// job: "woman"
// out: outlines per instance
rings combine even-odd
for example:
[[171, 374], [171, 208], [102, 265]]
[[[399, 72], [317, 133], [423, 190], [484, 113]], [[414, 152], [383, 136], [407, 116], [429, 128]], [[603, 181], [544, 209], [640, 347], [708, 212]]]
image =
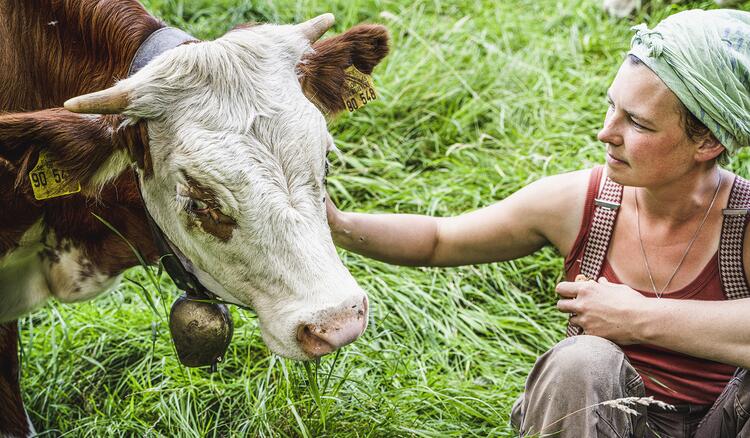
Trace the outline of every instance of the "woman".
[[[557, 286], [559, 310], [570, 314], [573, 331], [586, 334], [565, 339], [539, 358], [526, 383], [526, 392], [513, 407], [512, 422], [523, 434], [574, 436], [694, 436], [721, 437], [750, 436], [750, 383], [743, 370], [750, 367], [750, 297], [745, 278], [750, 278], [750, 241], [742, 232], [745, 221], [740, 216], [734, 257], [722, 258], [722, 268], [734, 258], [738, 286], [720, 278], [718, 256], [724, 208], [728, 204], [736, 176], [718, 166], [727, 153], [750, 144], [750, 13], [735, 11], [695, 11], [674, 14], [651, 31], [643, 25], [636, 27], [631, 50], [608, 91], [609, 108], [598, 138], [606, 147], [606, 166], [544, 178], [491, 206], [456, 217], [440, 218], [412, 215], [372, 215], [340, 212], [328, 201], [328, 219], [337, 245], [376, 259], [401, 265], [452, 266], [509, 260], [530, 254], [548, 244], [554, 245], [565, 258], [566, 280]], [[628, 405], [641, 415], [600, 402], [628, 397], [654, 396], [654, 403]], [[581, 271], [591, 273], [587, 281], [572, 281]], [[750, 206], [735, 191], [731, 201]], [[733, 238], [724, 236], [722, 247]]]

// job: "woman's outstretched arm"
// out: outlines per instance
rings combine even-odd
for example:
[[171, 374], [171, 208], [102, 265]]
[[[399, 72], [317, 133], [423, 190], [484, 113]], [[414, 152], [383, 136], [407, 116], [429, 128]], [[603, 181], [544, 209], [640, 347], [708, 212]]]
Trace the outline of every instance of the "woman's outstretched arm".
[[543, 178], [525, 187], [505, 199], [487, 207], [457, 216], [442, 218], [405, 214], [366, 214], [340, 211], [327, 199], [328, 218], [334, 241], [338, 246], [369, 257], [394, 264], [412, 266], [453, 266], [509, 260], [530, 254], [547, 244], [553, 244], [564, 255], [570, 250], [577, 235], [582, 216], [589, 170]]

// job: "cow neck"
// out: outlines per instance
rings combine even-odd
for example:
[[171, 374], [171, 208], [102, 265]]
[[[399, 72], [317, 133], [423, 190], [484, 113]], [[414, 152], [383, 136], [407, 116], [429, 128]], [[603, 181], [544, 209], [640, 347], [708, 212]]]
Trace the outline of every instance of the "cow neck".
[[[143, 198], [140, 180], [136, 173], [135, 177], [147, 221], [152, 233], [155, 245], [160, 256], [160, 261], [178, 288], [186, 292], [187, 296], [204, 299], [212, 299], [216, 298], [197, 278], [191, 271], [192, 264], [184, 256], [169, 240], [150, 214]], [[128, 76], [131, 76], [140, 70], [156, 57], [166, 51], [188, 42], [198, 40], [182, 30], [170, 27], [164, 27], [152, 33], [139, 47], [130, 65]]]

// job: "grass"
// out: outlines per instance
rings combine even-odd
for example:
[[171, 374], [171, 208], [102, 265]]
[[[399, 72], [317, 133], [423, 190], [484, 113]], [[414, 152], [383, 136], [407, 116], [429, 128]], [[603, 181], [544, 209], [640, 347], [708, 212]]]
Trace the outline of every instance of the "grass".
[[[261, 342], [254, 314], [233, 310], [236, 332], [226, 361], [216, 374], [180, 367], [171, 344], [164, 310], [178, 294], [169, 280], [160, 279], [164, 295], [151, 291], [149, 303], [141, 287], [152, 288], [142, 268], [130, 270], [118, 290], [87, 303], [72, 305], [51, 304], [21, 321], [24, 399], [41, 436], [165, 436], [169, 437], [282, 436], [513, 436], [508, 424], [509, 412], [536, 357], [564, 336], [565, 317], [555, 310], [554, 286], [561, 278], [562, 260], [552, 249], [546, 249], [532, 256], [506, 263], [450, 269], [396, 268], [341, 251], [345, 264], [371, 296], [370, 328], [362, 338], [336, 355], [308, 365], [274, 357]], [[254, 2], [247, 0], [152, 0], [143, 2], [153, 13], [201, 38], [217, 37], [237, 23], [249, 21], [296, 22], [327, 11], [338, 16], [334, 34], [360, 22], [381, 22], [392, 31], [392, 53], [373, 75], [381, 98], [359, 112], [333, 120], [330, 129], [342, 154], [333, 158], [330, 193], [342, 209], [371, 212], [404, 212], [448, 216], [492, 203], [542, 176], [592, 166], [603, 161], [603, 147], [594, 139], [605, 112], [605, 92], [629, 44], [630, 26], [644, 20], [652, 24], [681, 8], [714, 6], [708, 1], [674, 5], [655, 0], [631, 21], [607, 18], [598, 0], [506, 1], [428, 0], [330, 0]], [[747, 177], [749, 161], [743, 151], [729, 166]]]

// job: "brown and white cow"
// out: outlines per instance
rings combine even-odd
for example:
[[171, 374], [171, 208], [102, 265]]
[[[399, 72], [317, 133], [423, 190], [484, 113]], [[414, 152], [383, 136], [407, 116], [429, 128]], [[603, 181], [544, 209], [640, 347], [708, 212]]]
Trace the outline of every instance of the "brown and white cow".
[[[16, 319], [40, 306], [51, 297], [69, 303], [88, 299], [111, 287], [124, 270], [138, 263], [132, 249], [93, 214], [104, 218], [154, 263], [158, 257], [144, 211], [144, 203], [168, 239], [189, 262], [192, 272], [211, 292], [226, 301], [252, 306], [258, 313], [263, 338], [273, 352], [295, 359], [315, 358], [355, 339], [366, 328], [367, 298], [337, 257], [327, 226], [324, 204], [325, 153], [333, 147], [324, 116], [344, 109], [340, 94], [348, 66], [369, 74], [387, 53], [387, 31], [376, 25], [359, 25], [339, 36], [314, 42], [332, 24], [330, 13], [299, 25], [259, 25], [238, 27], [217, 40], [183, 44], [162, 53], [129, 78], [129, 66], [142, 43], [165, 25], [148, 14], [136, 0], [0, 0], [0, 165], [0, 436], [24, 436], [30, 433], [19, 395]], [[82, 187], [80, 193], [44, 200], [35, 199], [30, 174], [42, 151]]]

